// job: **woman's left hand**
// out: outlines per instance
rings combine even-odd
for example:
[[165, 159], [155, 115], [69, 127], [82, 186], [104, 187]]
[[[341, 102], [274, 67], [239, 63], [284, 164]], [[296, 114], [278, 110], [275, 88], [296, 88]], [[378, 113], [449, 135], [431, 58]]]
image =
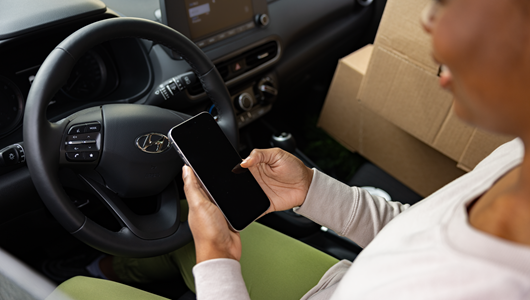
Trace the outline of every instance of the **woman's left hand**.
[[188, 220], [190, 228], [194, 238], [196, 253], [197, 264], [204, 261], [217, 258], [229, 258], [239, 261], [241, 257], [241, 242], [239, 234], [230, 230], [229, 226], [221, 211], [215, 204], [210, 201], [191, 168], [185, 165], [183, 169], [184, 191], [186, 195], [190, 210]]

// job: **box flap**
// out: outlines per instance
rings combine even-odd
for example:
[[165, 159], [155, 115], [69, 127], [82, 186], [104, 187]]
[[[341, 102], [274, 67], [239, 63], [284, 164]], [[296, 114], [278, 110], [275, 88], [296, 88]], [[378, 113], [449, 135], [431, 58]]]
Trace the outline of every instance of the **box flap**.
[[366, 73], [373, 51], [373, 45], [369, 44], [364, 47], [341, 59], [339, 63], [341, 62], [349, 66], [364, 76]]
[[383, 46], [391, 51], [399, 54], [411, 61], [412, 61], [432, 75], [437, 75], [439, 67], [432, 58], [432, 49], [431, 40], [427, 33], [423, 30], [420, 20], [420, 16], [423, 9], [429, 5], [432, 0], [388, 0], [385, 9], [376, 37], [375, 44]]
[[433, 143], [449, 112], [452, 102], [452, 97], [450, 93], [440, 88], [437, 76], [432, 75], [399, 55], [391, 52], [386, 48], [375, 45], [374, 51], [358, 97], [363, 104], [409, 133], [428, 144]]
[[460, 159], [469, 141], [473, 134], [475, 127], [469, 125], [460, 120], [455, 114], [453, 110], [453, 106], [450, 107], [449, 113], [435, 139], [432, 145], [434, 147], [444, 154], [456, 161]]

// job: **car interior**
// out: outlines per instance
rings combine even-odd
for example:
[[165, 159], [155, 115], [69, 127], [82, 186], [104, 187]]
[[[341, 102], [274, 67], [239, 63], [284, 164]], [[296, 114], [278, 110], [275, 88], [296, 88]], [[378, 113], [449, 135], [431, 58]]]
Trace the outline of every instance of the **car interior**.
[[[0, 12], [0, 240], [2, 272], [10, 273], [15, 268], [29, 269], [57, 284], [61, 281], [48, 275], [41, 269], [45, 261], [89, 253], [147, 257], [169, 252], [193, 240], [187, 223], [179, 220], [179, 201], [184, 198], [181, 176], [182, 161], [167, 139], [168, 130], [198, 113], [207, 112], [214, 117], [242, 158], [248, 156], [252, 149], [278, 147], [294, 154], [306, 164], [350, 185], [379, 187], [396, 199], [412, 204], [422, 198], [366, 159], [343, 148], [315, 126], [339, 59], [373, 41], [387, 0], [159, 0], [49, 0], [41, 1], [19, 0], [3, 3]], [[310, 245], [337, 258], [353, 260], [362, 249], [354, 243], [292, 211], [283, 211], [263, 216], [258, 222]], [[136, 287], [172, 299], [195, 299], [180, 277]], [[13, 262], [13, 267], [6, 268], [4, 262]], [[0, 275], [0, 286], [7, 284]]]

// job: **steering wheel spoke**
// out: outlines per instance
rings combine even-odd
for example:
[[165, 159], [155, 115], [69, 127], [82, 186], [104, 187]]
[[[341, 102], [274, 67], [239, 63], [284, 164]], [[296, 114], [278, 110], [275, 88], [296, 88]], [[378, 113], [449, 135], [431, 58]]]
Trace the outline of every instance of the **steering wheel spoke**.
[[127, 199], [122, 199], [113, 192], [92, 179], [79, 175], [82, 179], [92, 191], [107, 207], [115, 216], [121, 225], [126, 228], [139, 238], [146, 240], [158, 239], [167, 237], [176, 232], [179, 226], [180, 207], [179, 206], [179, 194], [175, 183], [173, 182], [156, 197], [159, 204], [157, 212], [147, 215], [139, 215], [133, 212], [126, 204]]

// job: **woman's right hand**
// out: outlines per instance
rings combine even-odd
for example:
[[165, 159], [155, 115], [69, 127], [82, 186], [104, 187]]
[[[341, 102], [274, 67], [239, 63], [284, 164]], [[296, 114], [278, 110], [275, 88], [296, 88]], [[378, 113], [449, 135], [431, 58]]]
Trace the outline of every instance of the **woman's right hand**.
[[270, 207], [266, 213], [286, 210], [303, 204], [313, 177], [313, 170], [307, 167], [297, 158], [291, 154], [278, 148], [260, 150], [256, 149], [241, 163], [241, 167], [249, 169], [268, 197], [271, 203]]

